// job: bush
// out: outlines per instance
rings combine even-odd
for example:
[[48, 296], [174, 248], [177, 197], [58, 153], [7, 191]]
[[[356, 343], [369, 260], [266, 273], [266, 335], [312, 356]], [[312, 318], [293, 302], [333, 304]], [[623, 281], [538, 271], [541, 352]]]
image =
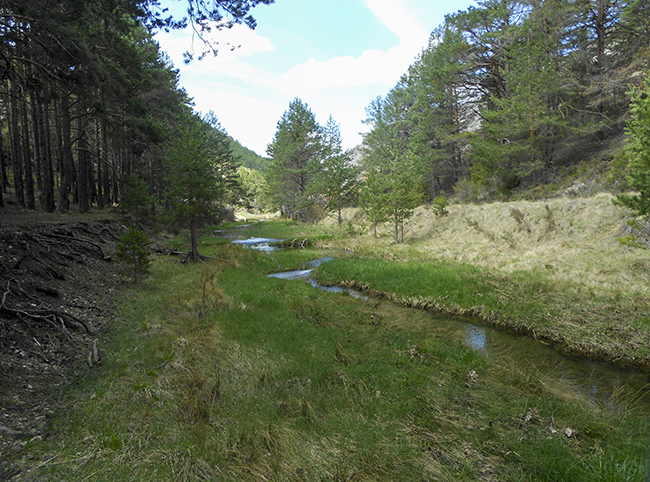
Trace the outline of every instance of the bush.
[[650, 218], [650, 151], [648, 147], [650, 143], [650, 80], [647, 80], [639, 93], [633, 94], [631, 111], [632, 119], [627, 128], [627, 132], [630, 136], [625, 149], [625, 154], [627, 158], [630, 171], [628, 178], [629, 185], [639, 193], [632, 195], [618, 194], [615, 203], [626, 206], [631, 209], [639, 216]]
[[122, 199], [119, 208], [122, 212], [129, 213], [138, 221], [150, 221], [153, 217], [150, 207], [154, 198], [148, 194], [148, 187], [146, 182], [139, 176], [132, 174], [127, 180], [123, 188]]

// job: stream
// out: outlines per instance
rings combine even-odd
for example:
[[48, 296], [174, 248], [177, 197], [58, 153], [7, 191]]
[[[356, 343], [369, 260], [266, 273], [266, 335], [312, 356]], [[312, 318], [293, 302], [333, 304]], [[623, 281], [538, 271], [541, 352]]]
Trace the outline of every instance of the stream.
[[[541, 376], [546, 382], [560, 390], [580, 395], [597, 404], [612, 410], [631, 410], [650, 413], [650, 376], [638, 370], [619, 368], [606, 363], [567, 355], [534, 339], [515, 335], [462, 320], [445, 318], [430, 312], [431, 322], [453, 336], [460, 337], [467, 346], [481, 353], [497, 366], [516, 366], [523, 372]], [[329, 257], [312, 260], [301, 270], [281, 272], [267, 275], [274, 278], [306, 281], [316, 288], [330, 292], [345, 293], [362, 300], [369, 300], [367, 296], [349, 288], [320, 286], [311, 276], [312, 270], [321, 264], [334, 259]], [[272, 244], [283, 240], [264, 238], [251, 238], [234, 242], [249, 248], [270, 252], [276, 249]]]

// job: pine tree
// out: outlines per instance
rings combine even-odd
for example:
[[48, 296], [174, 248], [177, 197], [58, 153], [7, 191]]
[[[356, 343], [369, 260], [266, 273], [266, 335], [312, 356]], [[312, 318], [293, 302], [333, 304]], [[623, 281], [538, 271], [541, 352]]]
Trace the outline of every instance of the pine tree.
[[394, 243], [403, 242], [403, 226], [405, 221], [411, 217], [414, 209], [422, 199], [421, 184], [421, 166], [417, 158], [408, 147], [408, 126], [399, 115], [402, 111], [399, 103], [390, 104], [394, 97], [395, 90], [390, 93], [387, 101], [378, 97], [366, 109], [368, 116], [365, 122], [373, 128], [364, 138], [364, 167], [366, 178], [364, 190], [370, 190], [361, 195], [373, 217], [373, 222], [382, 219], [391, 218], [394, 224]]
[[639, 216], [650, 217], [650, 80], [646, 80], [642, 88], [633, 94], [631, 114], [632, 118], [627, 127], [629, 138], [625, 150], [625, 154], [628, 158], [630, 173], [628, 178], [630, 186], [639, 193], [634, 195], [618, 195], [616, 202], [630, 208]]
[[472, 167], [472, 180], [477, 184], [492, 185], [506, 194], [524, 179], [540, 171], [552, 160], [553, 146], [563, 132], [563, 117], [557, 106], [556, 100], [559, 91], [560, 79], [554, 59], [549, 53], [553, 51], [554, 39], [528, 19], [519, 27], [511, 29], [514, 38], [510, 47], [508, 70], [503, 73], [504, 87], [501, 96], [492, 95], [482, 111], [483, 123], [481, 131], [473, 143], [475, 163]]
[[243, 194], [243, 189], [239, 180], [238, 169], [240, 166], [234, 155], [231, 142], [226, 132], [219, 122], [215, 113], [211, 111], [202, 118], [205, 124], [210, 127], [208, 134], [209, 149], [216, 175], [216, 198], [218, 206], [220, 209], [227, 205], [234, 205], [238, 203]]
[[209, 150], [210, 144], [206, 125], [195, 116], [181, 132], [179, 138], [174, 142], [167, 159], [169, 170], [166, 180], [169, 186], [167, 193], [167, 199], [170, 204], [169, 217], [174, 221], [188, 227], [190, 231], [191, 252], [188, 259], [193, 262], [199, 262], [197, 231], [201, 222], [214, 222], [217, 218], [215, 203], [218, 199], [217, 180], [217, 174], [214, 168], [214, 161]]
[[410, 148], [421, 161], [429, 200], [435, 198], [441, 190], [451, 189], [460, 178], [469, 177], [469, 165], [465, 154], [469, 138], [468, 131], [480, 103], [481, 97], [471, 80], [471, 72], [474, 68], [467, 55], [468, 46], [461, 34], [453, 25], [447, 24], [433, 32], [428, 45], [420, 57], [412, 66], [408, 74], [413, 78], [414, 103], [409, 109], [408, 119], [413, 125], [410, 143]]
[[319, 191], [326, 196], [326, 210], [338, 212], [338, 224], [342, 224], [341, 209], [353, 198], [357, 191], [357, 185], [358, 169], [352, 163], [350, 152], [343, 150], [340, 130], [339, 126], [330, 115], [327, 123], [324, 128], [324, 158], [320, 175]]
[[307, 207], [315, 202], [314, 194], [315, 190], [313, 183], [317, 182], [317, 174], [321, 168], [320, 163], [323, 148], [322, 143], [322, 129], [317, 123], [314, 115], [306, 104], [296, 97], [290, 104], [289, 109], [283, 115], [277, 126], [277, 130], [272, 143], [268, 145], [267, 153], [271, 159], [266, 169], [265, 175], [267, 186], [267, 196], [275, 207], [279, 207], [285, 215], [306, 221]]
[[138, 230], [135, 226], [131, 226], [125, 234], [120, 239], [115, 253], [118, 259], [124, 262], [132, 273], [134, 281], [137, 283], [140, 277], [148, 273], [150, 263], [149, 254], [146, 247], [152, 243], [142, 231]]

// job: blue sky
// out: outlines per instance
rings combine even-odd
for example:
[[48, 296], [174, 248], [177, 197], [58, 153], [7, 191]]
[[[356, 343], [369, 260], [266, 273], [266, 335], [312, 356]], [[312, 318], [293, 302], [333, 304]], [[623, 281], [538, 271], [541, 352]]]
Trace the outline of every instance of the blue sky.
[[189, 30], [156, 34], [156, 39], [180, 71], [180, 83], [194, 100], [196, 110], [204, 113], [213, 110], [228, 133], [247, 147], [263, 156], [276, 131], [277, 123], [293, 98], [298, 97], [308, 105], [319, 123], [325, 125], [330, 114], [340, 124], [344, 148], [350, 148], [360, 143], [366, 106], [377, 96], [385, 96], [426, 45], [431, 31], [443, 23], [444, 16], [475, 4], [474, 0], [450, 0], [443, 2], [432, 0], [276, 0], [276, 4], [256, 7], [252, 12], [258, 23], [256, 30], [241, 26], [209, 35], [223, 46], [216, 57], [209, 56], [185, 66], [182, 61], [182, 52], [192, 49], [193, 41], [198, 52], [202, 48]]

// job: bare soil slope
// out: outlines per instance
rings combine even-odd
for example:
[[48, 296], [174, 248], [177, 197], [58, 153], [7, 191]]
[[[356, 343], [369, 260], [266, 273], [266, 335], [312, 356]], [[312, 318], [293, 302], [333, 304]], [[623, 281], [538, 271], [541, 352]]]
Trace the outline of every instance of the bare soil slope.
[[[112, 257], [119, 236], [124, 228], [119, 222], [102, 214], [78, 215], [58, 215], [28, 212], [12, 207], [0, 209], [0, 481], [20, 473], [21, 459], [27, 455], [23, 447], [32, 439], [47, 436], [47, 422], [57, 410], [62, 410], [62, 391], [68, 384], [81, 382], [86, 374], [101, 362], [102, 341], [99, 337], [103, 326], [113, 318], [115, 292], [119, 279]], [[93, 345], [97, 346], [97, 355], [93, 356]]]

